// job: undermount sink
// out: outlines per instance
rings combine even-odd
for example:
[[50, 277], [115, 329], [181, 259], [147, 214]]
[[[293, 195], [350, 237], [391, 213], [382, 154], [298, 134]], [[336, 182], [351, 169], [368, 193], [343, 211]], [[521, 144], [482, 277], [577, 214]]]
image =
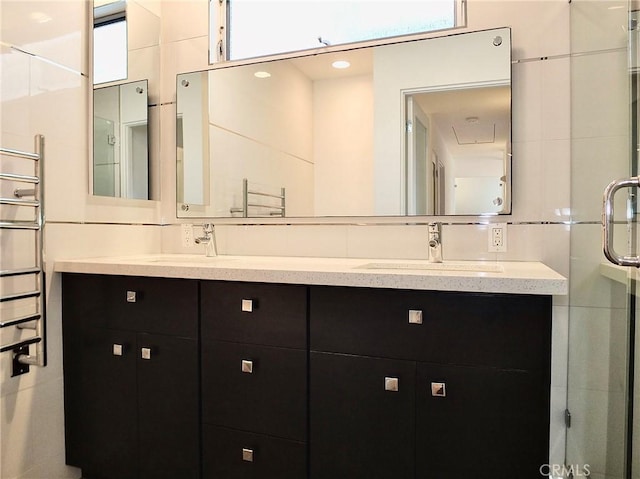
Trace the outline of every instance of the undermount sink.
[[445, 262], [444, 262], [442, 263], [368, 263], [356, 267], [357, 269], [378, 270], [415, 270], [438, 271], [471, 272], [502, 273], [504, 270], [502, 266], [498, 264], [486, 263]]

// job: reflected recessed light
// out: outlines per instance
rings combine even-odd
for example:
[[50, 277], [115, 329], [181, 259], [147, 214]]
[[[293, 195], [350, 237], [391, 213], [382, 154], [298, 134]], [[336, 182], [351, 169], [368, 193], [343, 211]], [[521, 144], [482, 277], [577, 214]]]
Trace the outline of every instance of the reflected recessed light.
[[332, 67], [336, 68], [337, 69], [345, 69], [350, 67], [350, 62], [343, 60], [339, 60], [332, 63]]
[[265, 71], [258, 71], [254, 73], [254, 76], [258, 78], [267, 78], [271, 77], [271, 74]]
[[42, 12], [36, 11], [37, 12], [32, 12], [30, 15], [31, 19], [38, 23], [46, 23], [52, 20], [52, 18], [48, 15], [47, 14]]
[[466, 122], [472, 124], [477, 123], [479, 122], [479, 118], [476, 116], [472, 116], [465, 118]]

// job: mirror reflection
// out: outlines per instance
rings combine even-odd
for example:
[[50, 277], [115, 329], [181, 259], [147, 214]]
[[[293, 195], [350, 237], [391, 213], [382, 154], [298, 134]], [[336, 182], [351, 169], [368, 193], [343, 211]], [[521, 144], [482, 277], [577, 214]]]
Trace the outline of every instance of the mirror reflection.
[[90, 187], [93, 195], [147, 200], [158, 197], [158, 181], [150, 181], [151, 176], [158, 177], [157, 167], [153, 167], [149, 153], [149, 121], [150, 109], [156, 105], [159, 87], [160, 31], [160, 3], [141, 0], [94, 0], [93, 57], [94, 106], [93, 117], [93, 159], [90, 163], [91, 168]]
[[406, 139], [407, 189], [407, 202], [408, 214], [425, 215], [442, 215], [503, 213], [510, 202], [506, 183], [510, 154], [510, 116], [511, 98], [509, 85], [434, 92], [405, 93], [407, 135]]
[[149, 199], [148, 142], [148, 89], [147, 80], [94, 89], [93, 191], [95, 195], [142, 199]]
[[177, 140], [178, 216], [235, 217], [275, 217], [508, 214], [511, 207], [511, 92], [510, 29], [500, 29], [242, 65], [220, 65], [208, 71], [177, 75]]

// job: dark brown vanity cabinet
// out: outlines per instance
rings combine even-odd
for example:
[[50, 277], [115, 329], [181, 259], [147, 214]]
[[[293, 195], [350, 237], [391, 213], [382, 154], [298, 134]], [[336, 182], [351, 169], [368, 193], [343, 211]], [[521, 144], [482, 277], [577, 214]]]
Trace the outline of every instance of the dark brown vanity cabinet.
[[71, 274], [63, 274], [63, 290], [66, 452], [68, 464], [80, 467], [86, 479], [337, 479], [411, 479], [540, 477], [540, 466], [548, 462], [551, 324], [551, 298], [547, 296], [422, 291]]
[[203, 439], [203, 478], [208, 479], [259, 478], [300, 479], [307, 477], [307, 403], [308, 399], [307, 320], [307, 286], [208, 281], [201, 284], [202, 390]]
[[188, 479], [200, 477], [199, 361], [198, 346], [198, 282], [189, 280], [70, 274], [63, 274], [63, 323], [65, 390], [65, 426], [67, 463], [82, 468], [84, 478], [109, 479]]
[[438, 479], [443, 477], [512, 478], [515, 470], [520, 477], [540, 477], [540, 466], [548, 462], [549, 426], [551, 298], [542, 296], [428, 292], [360, 288], [310, 287], [310, 478], [317, 479], [347, 477], [351, 479], [394, 478]]

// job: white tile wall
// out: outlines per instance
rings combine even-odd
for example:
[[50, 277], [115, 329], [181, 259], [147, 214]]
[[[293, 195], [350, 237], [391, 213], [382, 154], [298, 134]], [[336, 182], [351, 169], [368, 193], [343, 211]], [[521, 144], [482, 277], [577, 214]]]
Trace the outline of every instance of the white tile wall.
[[[58, 88], [68, 74], [43, 70], [30, 78], [31, 60], [2, 51], [2, 145], [30, 149], [34, 132], [47, 134], [47, 150], [51, 165], [47, 174], [49, 219], [54, 222], [48, 228], [48, 260], [64, 257], [153, 252], [197, 252], [181, 248], [179, 227], [54, 224], [58, 222], [175, 223], [175, 94], [175, 73], [205, 69], [208, 63], [208, 2], [204, 0], [164, 2], [138, 1], [139, 6], [162, 16], [161, 32], [160, 83], [149, 88], [162, 104], [154, 113], [152, 138], [158, 138], [160, 165], [160, 202], [140, 202], [88, 197], [88, 79], [78, 76], [73, 86]], [[563, 58], [515, 64], [513, 70], [514, 207], [510, 222], [557, 222], [569, 218], [570, 149], [569, 60]], [[32, 434], [28, 417], [43, 414], [47, 407], [52, 408], [51, 437], [60, 436], [62, 407], [60, 399], [61, 376], [60, 301], [59, 282], [50, 274], [51, 365], [44, 370], [49, 377], [36, 372], [2, 385], [2, 468], [0, 476], [10, 478], [74, 477], [75, 471], [63, 467], [62, 444], [51, 448]], [[426, 255], [425, 226], [397, 225], [351, 225], [216, 226], [220, 251], [229, 254], [283, 254], [325, 256], [422, 258]], [[507, 26], [513, 27], [514, 58], [521, 59], [568, 54], [569, 50], [569, 6], [566, 0], [512, 2], [473, 0], [469, 1], [469, 30]], [[500, 254], [486, 252], [487, 226], [446, 225], [444, 231], [446, 259], [482, 259], [541, 260], [562, 273], [569, 274], [569, 228], [562, 224], [509, 225], [509, 252]], [[7, 26], [8, 2], [2, 2], [2, 39], [29, 45], [44, 38], [50, 41], [41, 51], [53, 51], [54, 58], [86, 73], [87, 14], [84, 2], [12, 2], [23, 4], [13, 17], [17, 25], [31, 25], [24, 7], [65, 14], [61, 36], [46, 26], [21, 29], [37, 35], [24, 39]], [[566, 366], [567, 312], [565, 298], [555, 298], [552, 455], [559, 462], [564, 441], [560, 418], [566, 386], [561, 380]], [[592, 87], [616, 86], [609, 77], [591, 81]], [[33, 402], [43, 391], [52, 396], [49, 406]], [[154, 57], [140, 51], [139, 65]], [[49, 79], [55, 80], [58, 91], [47, 91]], [[613, 133], [620, 132], [625, 125], [610, 125]], [[0, 374], [6, 378], [6, 364], [0, 363]], [[5, 440], [5, 430], [13, 434], [11, 444]], [[142, 37], [135, 39], [142, 46], [150, 43]], [[16, 99], [8, 102], [7, 88]], [[585, 122], [584, 131], [596, 129]], [[465, 222], [466, 217], [451, 220]], [[37, 459], [34, 451], [43, 452]]]

